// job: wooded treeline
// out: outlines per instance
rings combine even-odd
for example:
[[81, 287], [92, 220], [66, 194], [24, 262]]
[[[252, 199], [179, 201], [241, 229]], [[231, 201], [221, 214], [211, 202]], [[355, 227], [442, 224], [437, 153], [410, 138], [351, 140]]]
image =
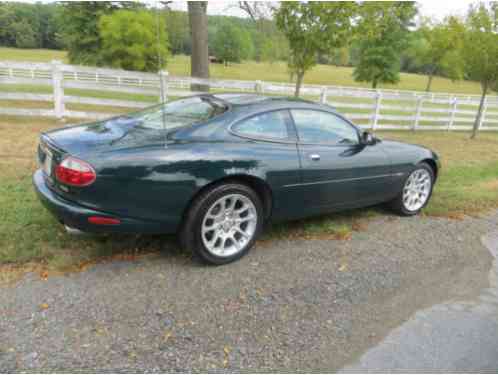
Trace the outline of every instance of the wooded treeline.
[[[102, 44], [106, 37], [99, 18], [106, 15], [108, 25], [114, 34], [127, 28], [119, 29], [121, 22], [110, 22], [109, 16], [124, 18], [118, 14], [128, 10], [135, 12], [140, 20], [134, 20], [143, 28], [155, 33], [157, 17], [160, 20], [163, 32], [167, 38], [168, 53], [190, 55], [192, 46], [187, 12], [171, 10], [163, 7], [158, 12], [139, 3], [133, 2], [79, 2], [39, 3], [33, 4], [9, 2], [0, 4], [0, 46], [26, 48], [66, 49], [69, 53], [69, 58], [72, 63], [81, 63], [95, 65], [108, 65], [109, 61], [102, 56]], [[223, 61], [236, 62], [243, 60], [269, 61], [286, 60], [288, 55], [287, 41], [277, 28], [275, 22], [268, 20], [261, 20], [256, 23], [249, 19], [225, 16], [211, 15], [208, 18], [208, 40], [210, 54]], [[142, 34], [142, 38], [153, 40]], [[149, 14], [148, 18], [142, 14]]]
[[[94, 65], [119, 65], [123, 61], [111, 64], [108, 57], [103, 57], [103, 43], [99, 26], [99, 17], [111, 15], [117, 11], [127, 10], [150, 13], [149, 17], [139, 16], [140, 20], [136, 20], [141, 26], [152, 31], [156, 29], [156, 10], [146, 8], [144, 4], [132, 2], [107, 2], [37, 3], [33, 4], [10, 2], [0, 4], [0, 46], [23, 48], [68, 49], [70, 62]], [[208, 15], [208, 41], [210, 54], [218, 59], [227, 63], [244, 60], [267, 61], [288, 61], [289, 57], [288, 41], [273, 19], [257, 19], [232, 17], [215, 15]], [[439, 75], [451, 78], [455, 75], [447, 69], [435, 69], [428, 59], [432, 52], [427, 52], [431, 37], [429, 21], [423, 27], [409, 31], [407, 38], [408, 47], [400, 53], [399, 69], [404, 72]], [[189, 27], [187, 12], [171, 10], [162, 7], [158, 15], [164, 31], [162, 37], [167, 39], [168, 53], [190, 55], [192, 43]], [[316, 57], [317, 63], [341, 66], [358, 66], [361, 55], [361, 40], [353, 39], [346, 45], [326, 51], [320, 51]], [[154, 64], [143, 63], [139, 66], [155, 68]], [[117, 27], [121, 23], [115, 22], [112, 26]], [[155, 49], [150, 55], [158, 54]], [[167, 57], [163, 50], [165, 62]], [[115, 16], [122, 19], [127, 17]], [[132, 67], [142, 71], [139, 67]]]

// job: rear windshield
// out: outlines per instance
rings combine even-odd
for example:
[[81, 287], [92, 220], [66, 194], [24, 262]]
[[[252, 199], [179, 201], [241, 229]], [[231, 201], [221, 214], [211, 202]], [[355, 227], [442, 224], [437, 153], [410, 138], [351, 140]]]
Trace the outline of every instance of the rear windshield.
[[228, 107], [224, 102], [211, 97], [192, 97], [173, 101], [146, 109], [146, 110], [129, 115], [129, 118], [133, 118], [139, 122], [137, 125], [141, 127], [159, 130], [166, 130], [168, 131], [182, 127], [188, 126], [208, 120], [213, 117], [226, 111]]

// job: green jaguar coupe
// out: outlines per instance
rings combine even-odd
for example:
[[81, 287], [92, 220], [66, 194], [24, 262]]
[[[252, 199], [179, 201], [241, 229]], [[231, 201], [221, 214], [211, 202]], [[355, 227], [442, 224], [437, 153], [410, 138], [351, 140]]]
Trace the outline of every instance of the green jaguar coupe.
[[437, 154], [423, 147], [379, 139], [361, 130], [339, 114], [330, 106], [302, 100], [245, 94], [205, 94], [173, 101], [138, 112], [95, 123], [68, 127], [41, 134], [38, 152], [40, 167], [33, 176], [34, 185], [41, 201], [69, 231], [141, 233], [178, 233], [183, 246], [208, 263], [225, 264], [240, 258], [250, 250], [267, 222], [296, 219], [336, 211], [378, 204], [386, 202], [401, 215], [415, 215], [428, 203], [440, 166]]

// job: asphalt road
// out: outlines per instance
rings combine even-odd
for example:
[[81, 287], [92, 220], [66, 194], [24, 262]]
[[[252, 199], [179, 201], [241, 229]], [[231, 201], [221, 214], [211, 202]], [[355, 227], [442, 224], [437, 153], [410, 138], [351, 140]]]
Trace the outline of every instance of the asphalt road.
[[132, 262], [116, 262], [98, 265], [84, 272], [40, 280], [38, 275], [29, 275], [14, 285], [0, 287], [0, 372], [17, 371], [193, 371], [230, 372], [253, 371], [360, 371], [461, 370], [472, 371], [498, 369], [498, 329], [496, 267], [492, 253], [496, 250], [498, 213], [480, 218], [467, 218], [461, 221], [430, 218], [401, 218], [387, 215], [370, 221], [366, 231], [355, 233], [351, 241], [276, 241], [259, 244], [247, 257], [236, 263], [221, 267], [203, 267], [177, 251], [167, 251]]

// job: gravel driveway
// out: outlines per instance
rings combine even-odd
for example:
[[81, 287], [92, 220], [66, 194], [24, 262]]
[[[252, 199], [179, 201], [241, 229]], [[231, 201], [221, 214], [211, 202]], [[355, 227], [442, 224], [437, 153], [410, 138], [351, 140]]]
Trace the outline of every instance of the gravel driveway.
[[498, 212], [481, 218], [467, 218], [461, 221], [421, 217], [401, 218], [386, 215], [369, 221], [368, 230], [355, 233], [350, 241], [307, 240], [262, 242], [247, 257], [236, 263], [221, 267], [207, 267], [194, 263], [186, 256], [174, 251], [148, 256], [133, 262], [116, 262], [98, 265], [84, 272], [40, 280], [37, 275], [29, 275], [14, 285], [0, 287], [0, 372], [15, 371], [185, 371], [239, 372], [246, 371], [334, 371], [354, 362], [417, 311], [447, 300], [471, 298], [487, 286], [492, 257], [480, 241], [480, 236], [497, 228]]

